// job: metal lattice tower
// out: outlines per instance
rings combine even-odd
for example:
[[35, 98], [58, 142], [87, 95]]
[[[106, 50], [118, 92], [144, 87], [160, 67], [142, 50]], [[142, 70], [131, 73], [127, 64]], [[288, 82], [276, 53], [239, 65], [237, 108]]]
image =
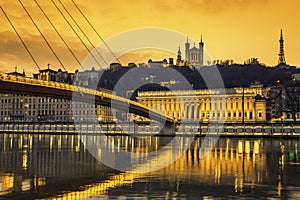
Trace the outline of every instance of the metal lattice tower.
[[280, 44], [280, 48], [278, 56], [279, 56], [278, 65], [283, 65], [281, 64], [285, 65], [286, 64], [284, 50], [284, 42], [282, 30], [281, 28], [281, 34], [279, 42]]

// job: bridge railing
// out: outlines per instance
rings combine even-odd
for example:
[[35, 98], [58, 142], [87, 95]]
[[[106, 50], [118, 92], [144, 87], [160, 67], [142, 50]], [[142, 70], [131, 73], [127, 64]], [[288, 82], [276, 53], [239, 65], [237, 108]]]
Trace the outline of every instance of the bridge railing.
[[[123, 97], [118, 96], [105, 91], [105, 90], [100, 91], [73, 85], [57, 82], [40, 80], [28, 77], [24, 77], [12, 75], [9, 75], [5, 73], [0, 71], [0, 80], [10, 82], [33, 85], [37, 86], [41, 86], [45, 87], [58, 89], [63, 90], [73, 91], [98, 96], [102, 98], [107, 98], [115, 100], [140, 107], [146, 109], [150, 109], [149, 107], [139, 103], [135, 101], [130, 100]], [[151, 112], [161, 116], [164, 116], [169, 120], [173, 121], [173, 117], [169, 116], [165, 114], [155, 110], [151, 110]]]

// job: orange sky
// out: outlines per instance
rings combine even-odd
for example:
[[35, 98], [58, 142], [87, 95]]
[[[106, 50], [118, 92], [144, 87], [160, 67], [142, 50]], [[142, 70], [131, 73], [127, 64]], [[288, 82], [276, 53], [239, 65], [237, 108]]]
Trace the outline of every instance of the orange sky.
[[[199, 41], [202, 34], [205, 44], [205, 50], [212, 59], [232, 59], [236, 62], [241, 63], [250, 57], [257, 57], [261, 62], [271, 66], [276, 65], [278, 61], [279, 41], [280, 27], [284, 30], [286, 60], [288, 64], [300, 66], [300, 59], [297, 58], [300, 51], [300, 41], [298, 37], [300, 33], [300, 27], [298, 20], [300, 16], [300, 1], [296, 0], [184, 0], [165, 1], [135, 0], [126, 1], [112, 0], [108, 1], [90, 0], [75, 0], [99, 32], [103, 38], [107, 39], [119, 33], [133, 29], [147, 27], [158, 27], [170, 29], [180, 32]], [[41, 68], [45, 68], [48, 62], [56, 69], [61, 68], [42, 38], [36, 30], [20, 5], [17, 1], [0, 0], [0, 4], [5, 10], [22, 36]], [[15, 66], [19, 66], [19, 70], [24, 68], [29, 76], [37, 69], [2, 13], [0, 13], [0, 70], [7, 72], [13, 71]], [[79, 67], [75, 60], [32, 0], [21, 0], [25, 5], [69, 71], [73, 71]], [[78, 57], [80, 61], [84, 60], [88, 53], [57, 11], [51, 2], [38, 0], [57, 28]], [[125, 64], [129, 62], [147, 62], [148, 58], [162, 59], [169, 55], [160, 52], [147, 50], [130, 54], [122, 57], [121, 61]], [[84, 29], [95, 46], [101, 42], [85, 22], [69, 0], [61, 0]], [[184, 41], [174, 41], [176, 47], [180, 45], [184, 53]]]

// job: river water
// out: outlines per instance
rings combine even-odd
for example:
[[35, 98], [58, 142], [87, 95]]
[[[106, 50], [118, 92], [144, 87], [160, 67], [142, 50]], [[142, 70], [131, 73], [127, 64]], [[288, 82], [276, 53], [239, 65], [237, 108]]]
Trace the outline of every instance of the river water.
[[[98, 140], [98, 136], [87, 136], [83, 138], [76, 135], [12, 134], [0, 134], [0, 199], [230, 199], [234, 198], [245, 199], [253, 198], [258, 199], [300, 199], [300, 141], [296, 139], [220, 138], [212, 143], [210, 151], [203, 151], [202, 147], [211, 145], [205, 142], [205, 138], [169, 137], [161, 137], [139, 138], [128, 136], [108, 136], [106, 142], [116, 147], [109, 152], [104, 150], [109, 146], [101, 144], [96, 153], [86, 146], [89, 142]], [[118, 169], [103, 165], [103, 155], [109, 153], [110, 161], [120, 166], [128, 164], [134, 169], [143, 169], [143, 165], [138, 162], [151, 154], [151, 159], [157, 159], [153, 155], [160, 150], [166, 155], [166, 159], [176, 160], [168, 164], [162, 164], [159, 169], [154, 167], [164, 162], [161, 158], [145, 168], [146, 173], [139, 173], [123, 172]], [[175, 139], [181, 142], [176, 146], [168, 147], [169, 143]], [[131, 152], [134, 156], [130, 154], [114, 156], [122, 151]], [[171, 154], [166, 154], [170, 150]]]

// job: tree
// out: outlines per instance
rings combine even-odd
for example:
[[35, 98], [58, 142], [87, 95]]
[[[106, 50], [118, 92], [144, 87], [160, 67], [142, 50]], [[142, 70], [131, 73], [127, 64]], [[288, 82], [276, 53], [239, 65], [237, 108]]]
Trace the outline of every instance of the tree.
[[300, 81], [291, 81], [286, 84], [283, 89], [283, 111], [287, 113], [292, 115], [292, 118], [295, 122], [296, 120], [296, 115], [299, 111], [300, 113]]
[[268, 115], [268, 119], [270, 120], [274, 118], [277, 119], [282, 117], [283, 111], [283, 101], [282, 97], [283, 97], [282, 93], [283, 87], [281, 86], [273, 86], [275, 87], [271, 87], [269, 91], [268, 90], [267, 107], [269, 110]]

